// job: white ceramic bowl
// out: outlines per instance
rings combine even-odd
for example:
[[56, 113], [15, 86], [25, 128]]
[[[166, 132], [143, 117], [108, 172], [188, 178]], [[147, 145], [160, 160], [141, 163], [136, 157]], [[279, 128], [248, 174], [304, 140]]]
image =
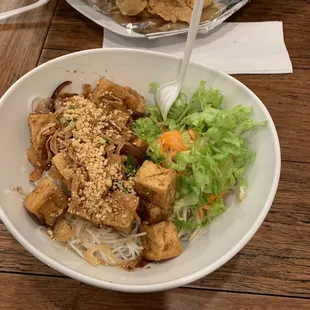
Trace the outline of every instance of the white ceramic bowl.
[[103, 75], [120, 84], [131, 86], [144, 96], [149, 103], [153, 103], [153, 97], [149, 92], [148, 83], [155, 81], [162, 84], [175, 79], [180, 63], [178, 58], [167, 55], [150, 52], [118, 49], [99, 49], [74, 53], [51, 61], [35, 69], [23, 77], [10, 88], [0, 101], [0, 142], [1, 148], [0, 175], [0, 215], [3, 222], [16, 239], [31, 253], [49, 266], [68, 276], [92, 285], [113, 290], [129, 292], [147, 292], [164, 290], [184, 285], [200, 278], [212, 272], [227, 262], [251, 239], [262, 223], [272, 204], [278, 185], [281, 163], [279, 141], [273, 121], [263, 103], [245, 86], [230, 76], [196, 63], [190, 65], [185, 83], [185, 92], [193, 93], [201, 80], [206, 80], [209, 86], [219, 88], [225, 97], [224, 107], [232, 107], [239, 104], [253, 106], [255, 120], [267, 120], [267, 126], [256, 131], [250, 140], [251, 147], [257, 154], [255, 162], [248, 174], [249, 187], [246, 198], [242, 204], [230, 206], [226, 213], [216, 219], [208, 228], [205, 234], [200, 235], [191, 242], [181, 256], [163, 263], [151, 265], [151, 269], [143, 269], [130, 272], [116, 268], [104, 267], [93, 267], [76, 255], [49, 240], [44, 239], [38, 231], [38, 226], [26, 212], [21, 199], [8, 193], [8, 189], [19, 185], [28, 193], [32, 188], [28, 181], [27, 170], [31, 170], [26, 157], [26, 150], [29, 145], [29, 133], [27, 119], [34, 98], [50, 96], [55, 87], [65, 80], [73, 80], [72, 92], [80, 92], [82, 83], [94, 83]]

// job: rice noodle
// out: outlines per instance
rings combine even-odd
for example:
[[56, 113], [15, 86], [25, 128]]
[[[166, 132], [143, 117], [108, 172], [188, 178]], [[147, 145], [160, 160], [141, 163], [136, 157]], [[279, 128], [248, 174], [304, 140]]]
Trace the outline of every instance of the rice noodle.
[[8, 188], [4, 190], [4, 194], [8, 194], [19, 198], [23, 200], [25, 199], [25, 196], [19, 192], [14, 189], [12, 190]]
[[68, 126], [63, 129], [63, 132], [66, 133], [72, 130], [73, 128], [74, 130], [75, 124], [74, 122], [71, 122]]
[[73, 250], [77, 253], [83, 258], [85, 258], [83, 252], [78, 249], [78, 248], [74, 245], [80, 241], [78, 239], [74, 239], [76, 240], [68, 241], [68, 243]]
[[53, 135], [50, 140], [50, 149], [55, 155], [59, 153], [58, 147], [57, 144], [57, 138], [59, 131], [58, 129]]
[[50, 142], [52, 137], [50, 136], [46, 141], [45, 145], [45, 149], [47, 153], [47, 159], [43, 162], [43, 166], [45, 167], [49, 165], [50, 164], [53, 157], [53, 154], [51, 150], [50, 149]]
[[56, 123], [51, 123], [47, 124], [48, 125], [42, 127], [38, 134], [37, 139], [37, 143], [39, 143], [41, 139], [42, 135], [46, 135], [48, 130], [55, 127], [56, 125]]
[[58, 118], [66, 109], [66, 107], [61, 107], [57, 109], [54, 114], [55, 118]]
[[125, 144], [125, 142], [120, 142], [122, 143], [119, 143], [116, 149], [115, 153], [116, 155], [120, 155], [120, 153]]
[[115, 147], [115, 145], [111, 144], [108, 148], [107, 146], [106, 152], [107, 150], [107, 156], [108, 160], [114, 153]]
[[196, 228], [192, 233], [189, 238], [188, 241], [191, 241], [200, 233], [201, 229], [202, 228]]
[[38, 114], [46, 114], [50, 112], [49, 106], [50, 104], [51, 98], [35, 98], [32, 102], [32, 108], [31, 108], [33, 113]]
[[115, 130], [119, 132], [120, 133], [122, 133], [122, 131], [120, 127], [113, 121], [108, 121], [108, 122], [110, 126], [111, 127]]
[[67, 222], [72, 228], [73, 234], [72, 239], [67, 242], [67, 246], [80, 256], [85, 259], [91, 264], [95, 266], [101, 264], [113, 266], [121, 266], [132, 263], [138, 262], [142, 254], [143, 248], [141, 245], [140, 237], [145, 235], [147, 233], [138, 233], [138, 224], [135, 223], [131, 235], [126, 235], [121, 233], [108, 226], [98, 227], [85, 220], [75, 216], [67, 214], [65, 218]]

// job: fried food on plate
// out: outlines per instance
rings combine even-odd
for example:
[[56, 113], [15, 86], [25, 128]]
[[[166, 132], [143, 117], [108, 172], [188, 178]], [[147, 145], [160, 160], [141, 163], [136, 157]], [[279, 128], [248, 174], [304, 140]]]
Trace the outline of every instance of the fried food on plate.
[[150, 0], [148, 6], [148, 8], [149, 12], [155, 15], [158, 15], [167, 21], [171, 21], [174, 23], [178, 22], [176, 21], [190, 22], [192, 10], [190, 6], [188, 6], [185, 0]]
[[147, 4], [147, 0], [116, 0], [116, 4], [117, 6], [120, 10], [123, 15], [134, 16], [139, 14], [146, 8]]
[[[207, 7], [211, 6], [213, 0], [204, 0], [204, 9], [209, 8]], [[187, 5], [191, 7], [192, 8], [193, 8], [195, 1], [196, 0], [186, 0]]]
[[[167, 21], [171, 21], [175, 23], [179, 21], [190, 23], [191, 16], [193, 7], [196, 0], [149, 0], [148, 8], [149, 12], [153, 14], [158, 15]], [[204, 0], [204, 9], [208, 7], [212, 4], [212, 0]]]

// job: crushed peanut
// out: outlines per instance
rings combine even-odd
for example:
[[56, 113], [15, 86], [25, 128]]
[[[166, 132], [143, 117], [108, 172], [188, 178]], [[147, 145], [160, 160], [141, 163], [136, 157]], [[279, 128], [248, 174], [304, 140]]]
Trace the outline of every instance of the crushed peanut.
[[79, 212], [88, 214], [90, 218], [94, 218], [104, 220], [109, 214], [117, 215], [124, 206], [115, 205], [108, 193], [110, 189], [114, 191], [121, 191], [134, 194], [133, 183], [132, 178], [124, 179], [124, 166], [119, 162], [109, 163], [109, 152], [114, 154], [117, 149], [115, 145], [111, 145], [110, 140], [116, 142], [122, 143], [122, 128], [117, 124], [118, 115], [123, 116], [117, 111], [110, 113], [104, 109], [102, 105], [97, 105], [89, 99], [77, 95], [66, 99], [63, 104], [66, 108], [63, 114], [62, 118], [64, 122], [70, 129], [72, 133], [71, 146], [73, 150], [73, 155], [78, 164], [74, 172], [78, 179], [79, 186], [77, 192], [72, 192], [72, 198], [76, 198], [80, 207]]

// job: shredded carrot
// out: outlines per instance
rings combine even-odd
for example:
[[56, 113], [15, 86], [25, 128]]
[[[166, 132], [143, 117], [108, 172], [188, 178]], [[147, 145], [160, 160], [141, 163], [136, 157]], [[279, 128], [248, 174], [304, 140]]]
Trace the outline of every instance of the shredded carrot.
[[211, 205], [207, 205], [203, 206], [198, 209], [200, 219], [202, 219], [204, 216], [204, 210], [208, 211], [210, 209]]
[[204, 210], [207, 211], [209, 210], [212, 205], [215, 201], [216, 199], [221, 198], [223, 197], [225, 193], [221, 193], [217, 195], [216, 195], [211, 194], [208, 200], [208, 204], [199, 208], [198, 210], [200, 218], [202, 219], [204, 215]]
[[202, 219], [204, 215], [204, 210], [207, 211], [209, 210], [211, 206], [215, 201], [218, 198], [222, 198], [224, 195], [224, 193], [220, 193], [219, 195], [210, 195], [208, 202], [208, 204], [199, 208], [198, 210], [200, 218]]
[[221, 198], [224, 196], [224, 193], [220, 193], [219, 195], [210, 195], [208, 202], [209, 204], [213, 204], [211, 203], [215, 202], [216, 199]]
[[170, 157], [173, 158], [174, 158], [177, 153], [177, 151], [176, 150], [172, 150], [170, 153]]
[[158, 143], [160, 144], [160, 150], [163, 155], [165, 153], [164, 148], [162, 143]]
[[160, 136], [159, 141], [161, 153], [165, 155], [166, 151], [167, 152], [169, 153], [171, 158], [173, 158], [177, 153], [178, 152], [187, 150], [187, 147], [184, 145], [181, 134], [179, 131], [175, 130], [173, 131], [169, 131], [164, 133]]

